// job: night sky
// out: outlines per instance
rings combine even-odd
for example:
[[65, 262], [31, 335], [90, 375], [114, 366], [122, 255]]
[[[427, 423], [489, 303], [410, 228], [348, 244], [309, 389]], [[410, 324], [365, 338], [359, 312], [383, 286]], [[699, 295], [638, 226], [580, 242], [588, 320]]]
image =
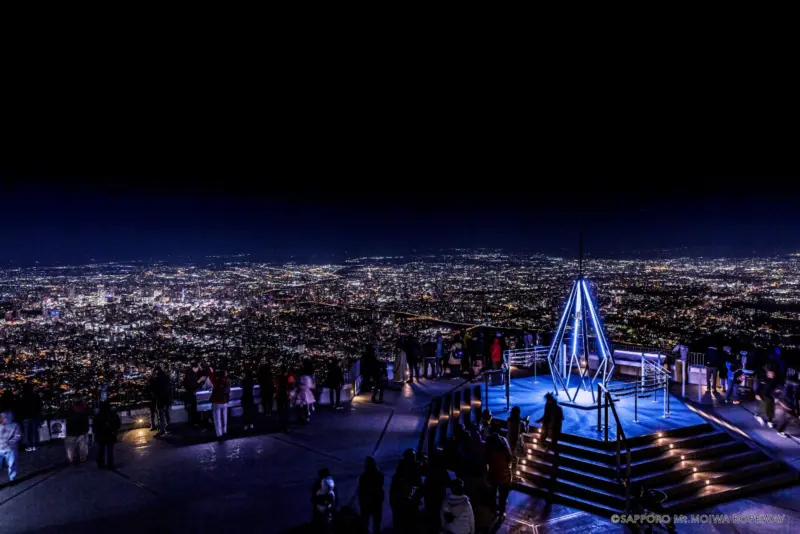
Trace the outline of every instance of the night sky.
[[326, 261], [358, 256], [437, 252], [449, 248], [502, 248], [509, 251], [540, 252], [576, 257], [579, 230], [583, 229], [586, 252], [591, 255], [647, 257], [668, 255], [741, 256], [784, 254], [800, 250], [800, 215], [797, 177], [696, 176], [692, 173], [660, 173], [640, 164], [614, 167], [611, 158], [586, 160], [580, 167], [556, 162], [582, 158], [565, 148], [540, 159], [521, 142], [506, 142], [509, 138], [463, 140], [470, 134], [444, 139], [445, 132], [423, 132], [413, 138], [397, 134], [385, 139], [368, 131], [352, 137], [349, 130], [309, 130], [304, 122], [276, 135], [251, 135], [252, 129], [230, 136], [218, 128], [206, 138], [203, 121], [173, 130], [169, 124], [120, 134], [118, 128], [41, 131], [30, 126], [6, 146], [9, 156], [0, 163], [0, 265], [67, 263], [139, 260], [199, 261], [209, 255], [250, 253], [253, 260]]
[[541, 180], [505, 185], [503, 180], [437, 182], [410, 178], [405, 181], [375, 173], [362, 188], [331, 176], [328, 183], [272, 183], [270, 170], [245, 177], [213, 176], [216, 172], [132, 174], [123, 169], [107, 171], [109, 178], [103, 178], [94, 170], [86, 173], [49, 171], [30, 175], [17, 171], [5, 174], [0, 189], [5, 220], [0, 237], [0, 259], [3, 265], [117, 260], [199, 260], [208, 255], [250, 253], [255, 260], [327, 261], [362, 255], [436, 252], [450, 247], [486, 247], [525, 252], [542, 252], [575, 256], [579, 231], [583, 229], [586, 253], [602, 256], [716, 255], [720, 256], [774, 255], [800, 250], [800, 210], [794, 210], [795, 196], [766, 191], [743, 193], [721, 189], [726, 182], [784, 180], [764, 178], [653, 178], [652, 190], [631, 188], [625, 180], [606, 184], [606, 188], [587, 185], [584, 194], [565, 177], [541, 186]]

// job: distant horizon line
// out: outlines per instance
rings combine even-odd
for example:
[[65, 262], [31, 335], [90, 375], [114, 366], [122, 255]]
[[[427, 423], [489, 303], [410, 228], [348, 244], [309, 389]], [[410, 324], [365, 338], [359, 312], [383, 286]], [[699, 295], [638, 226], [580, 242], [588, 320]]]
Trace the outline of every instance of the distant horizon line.
[[[466, 255], [476, 253], [493, 253], [511, 256], [525, 256], [530, 257], [541, 256], [570, 261], [578, 261], [577, 255], [571, 256], [556, 253], [515, 251], [498, 248], [478, 247], [480, 248], [448, 248], [437, 251], [380, 253], [362, 254], [351, 256], [347, 252], [312, 254], [270, 254], [274, 259], [260, 258], [258, 253], [209, 254], [203, 255], [178, 254], [159, 257], [118, 259], [114, 258], [94, 258], [63, 260], [0, 260], [0, 268], [87, 266], [92, 264], [157, 263], [170, 263], [174, 262], [193, 263], [212, 263], [231, 260], [239, 258], [242, 263], [284, 263], [291, 262], [312, 264], [321, 262], [326, 258], [339, 258], [342, 263], [378, 258], [396, 258], [431, 257], [451, 255]], [[585, 253], [584, 260], [639, 260], [643, 261], [662, 260], [677, 260], [722, 259], [733, 260], [756, 259], [800, 259], [800, 253], [795, 252], [736, 254], [724, 255], [698, 254], [669, 256], [665, 253], [669, 250], [675, 251], [680, 249], [662, 249], [662, 257], [655, 251], [643, 252], [623, 252], [599, 254], [593, 253]]]

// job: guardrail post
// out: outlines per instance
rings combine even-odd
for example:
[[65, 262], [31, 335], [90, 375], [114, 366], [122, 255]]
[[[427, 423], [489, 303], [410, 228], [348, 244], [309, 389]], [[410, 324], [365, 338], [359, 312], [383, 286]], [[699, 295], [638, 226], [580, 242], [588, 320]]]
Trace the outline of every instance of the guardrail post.
[[642, 386], [644, 386], [645, 380], [645, 357], [643, 353], [641, 355], [641, 380]]
[[510, 365], [508, 365], [507, 370], [505, 383], [506, 403], [506, 411], [510, 411], [510, 384], [511, 374]]
[[597, 409], [597, 428], [598, 432], [602, 431], [601, 415], [602, 403], [603, 398], [601, 394], [601, 386], [602, 385], [598, 384], [597, 389], [598, 408]]
[[686, 371], [686, 367], [687, 361], [685, 360], [681, 360], [682, 374], [682, 397], [685, 398], [686, 379], [687, 379]]
[[[697, 385], [698, 396], [697, 394], [697, 402], [700, 403], [702, 402], [702, 382]], [[708, 370], [707, 367], [704, 366], [705, 373], [703, 374], [707, 374]]]
[[605, 442], [608, 442], [609, 432], [609, 422], [608, 415], [610, 398], [610, 394], [606, 393], [605, 398], [605, 434], [604, 438]]

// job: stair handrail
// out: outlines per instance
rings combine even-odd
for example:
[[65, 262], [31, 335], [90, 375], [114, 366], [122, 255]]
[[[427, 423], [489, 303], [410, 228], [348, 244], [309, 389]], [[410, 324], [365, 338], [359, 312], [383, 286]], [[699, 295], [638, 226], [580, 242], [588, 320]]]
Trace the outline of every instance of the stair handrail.
[[[611, 393], [602, 383], [598, 383], [598, 431], [600, 431], [600, 418], [602, 399], [605, 398], [605, 442], [608, 442], [609, 417], [608, 419], [609, 404], [616, 424], [616, 430], [615, 434], [616, 448], [617, 477], [625, 488], [626, 510], [630, 509], [630, 482], [631, 460], [631, 450], [622, 426], [621, 421], [615, 407]], [[621, 452], [623, 444], [626, 451], [626, 463], [625, 476], [622, 475], [621, 462]]]
[[663, 415], [665, 418], [670, 415], [669, 396], [670, 373], [662, 365], [661, 355], [659, 352], [657, 363], [651, 361], [646, 358], [644, 353], [642, 353], [641, 376], [642, 388], [645, 389], [647, 371], [649, 370], [655, 382], [653, 402], [657, 402], [657, 393], [658, 389], [663, 389]]
[[503, 357], [505, 361], [514, 366], [521, 367], [529, 367], [546, 360], [549, 347], [542, 345], [536, 345], [529, 347], [524, 347], [512, 349], [507, 349], [503, 351]]

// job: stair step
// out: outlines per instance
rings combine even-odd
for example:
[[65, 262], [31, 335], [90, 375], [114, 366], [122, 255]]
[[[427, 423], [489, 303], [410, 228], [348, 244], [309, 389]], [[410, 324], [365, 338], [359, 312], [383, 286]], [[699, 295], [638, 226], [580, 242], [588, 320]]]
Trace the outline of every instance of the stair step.
[[[623, 509], [618, 509], [590, 500], [559, 492], [552, 493], [553, 500], [570, 506], [606, 517], [622, 513]], [[516, 489], [530, 493], [540, 497], [544, 497], [548, 495], [548, 488], [542, 487], [527, 479], [516, 479], [514, 485]]]
[[[591, 474], [595, 474], [609, 478], [614, 478], [616, 475], [616, 468], [604, 462], [599, 462], [563, 453], [560, 453], [558, 464]], [[527, 459], [538, 458], [543, 459], [551, 464], [553, 460], [553, 452], [545, 449], [538, 445], [533, 448], [526, 449], [532, 451], [526, 457]]]
[[[660, 439], [673, 438], [682, 438], [715, 432], [715, 428], [711, 425], [707, 423], [689, 426], [628, 438], [627, 442], [631, 449], [640, 448]], [[602, 434], [598, 433], [598, 439], [566, 433], [562, 433], [559, 443], [567, 443], [604, 451], [615, 452], [616, 448], [616, 442], [613, 438], [606, 442], [600, 438]], [[539, 437], [539, 427], [532, 427], [533, 431], [528, 433], [524, 434], [523, 438], [526, 442]]]
[[701, 488], [707, 485], [712, 486], [716, 483], [723, 484], [733, 483], [737, 480], [744, 478], [755, 478], [764, 473], [776, 472], [782, 468], [781, 464], [774, 460], [768, 460], [766, 461], [740, 467], [732, 471], [713, 471], [709, 472], [700, 470], [689, 473], [681, 482], [657, 488], [667, 494], [669, 498], [675, 498], [679, 496]]
[[[622, 494], [624, 489], [618, 480], [610, 477], [592, 473], [560, 464], [556, 467], [557, 478], [571, 480], [584, 485], [598, 488], [609, 493], [615, 493]], [[535, 455], [530, 459], [524, 458], [520, 459], [518, 465], [534, 469], [550, 476], [553, 471], [553, 463]]]
[[727, 465], [732, 464], [738, 466], [757, 462], [762, 460], [767, 457], [761, 452], [756, 450], [745, 450], [747, 451], [725, 455], [720, 457], [702, 461], [698, 460], [693, 460], [686, 456], [687, 460], [677, 463], [671, 468], [630, 478], [633, 485], [643, 485], [647, 487], [654, 487], [657, 485], [661, 485], [666, 481], [676, 479], [692, 472], [692, 468], [696, 467], [700, 470], [707, 471], [713, 469], [718, 469]]
[[[562, 493], [569, 495], [592, 500], [614, 508], [625, 508], [625, 499], [624, 495], [618, 492], [608, 492], [592, 486], [579, 483], [568, 479], [556, 478], [556, 491]], [[516, 476], [531, 479], [539, 486], [546, 487], [550, 480], [550, 474], [541, 472], [527, 465], [518, 465], [516, 469]]]
[[461, 397], [461, 406], [459, 420], [460, 423], [464, 424], [467, 429], [471, 429], [471, 415], [470, 415], [472, 406], [471, 403], [471, 391], [469, 387], [463, 390]]
[[438, 429], [438, 424], [440, 416], [442, 403], [441, 397], [432, 400], [431, 410], [428, 421], [426, 422], [427, 454], [430, 456], [436, 449], [436, 445]]
[[458, 424], [461, 406], [461, 391], [456, 391], [452, 393], [452, 397], [450, 416], [448, 420], [447, 433], [447, 440], [453, 438], [455, 426]]
[[788, 469], [782, 472], [766, 477], [762, 477], [750, 484], [735, 483], [729, 484], [713, 484], [701, 487], [694, 493], [676, 500], [667, 500], [663, 506], [663, 510], [673, 513], [680, 511], [687, 511], [702, 508], [717, 503], [738, 499], [750, 494], [767, 489], [773, 489], [798, 482], [798, 473], [792, 469]]
[[698, 459], [730, 454], [742, 451], [749, 448], [744, 443], [734, 440], [711, 445], [697, 449], [670, 449], [658, 456], [631, 462], [631, 469], [632, 476], [641, 476], [645, 474], [663, 470], [681, 461], [681, 456], [686, 456], [687, 458]]
[[447, 439], [447, 434], [450, 415], [450, 408], [452, 400], [452, 396], [448, 394], [442, 398], [442, 402], [440, 414], [437, 425], [436, 449], [443, 449]]

